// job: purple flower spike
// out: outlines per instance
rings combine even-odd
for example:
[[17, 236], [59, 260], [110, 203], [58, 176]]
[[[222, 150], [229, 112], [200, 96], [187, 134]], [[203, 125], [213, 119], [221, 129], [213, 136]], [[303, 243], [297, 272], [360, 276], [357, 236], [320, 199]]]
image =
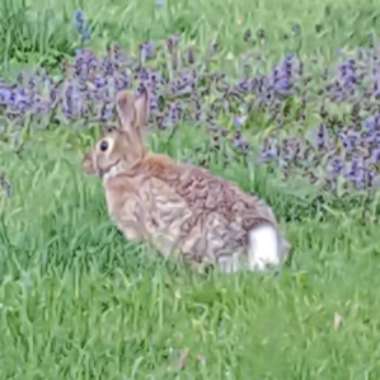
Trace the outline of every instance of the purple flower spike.
[[380, 162], [380, 145], [379, 147], [373, 150], [372, 155], [372, 162], [376, 164], [379, 164]]
[[83, 11], [82, 10], [78, 10], [74, 12], [74, 24], [75, 28], [81, 37], [82, 43], [91, 39], [91, 33], [90, 28], [87, 22], [86, 17]]
[[271, 140], [267, 140], [264, 144], [263, 148], [261, 152], [261, 156], [260, 156], [262, 161], [271, 161], [278, 158], [279, 154], [279, 152], [276, 141]]
[[323, 124], [321, 124], [318, 129], [317, 132], [317, 139], [316, 137], [317, 147], [318, 149], [322, 149], [326, 147], [327, 143], [327, 135], [326, 126]]
[[380, 114], [376, 114], [378, 115], [368, 117], [364, 122], [363, 125], [364, 129], [370, 133], [371, 134], [372, 134], [377, 131], [380, 131]]
[[0, 105], [9, 105], [11, 101], [12, 97], [12, 90], [8, 88], [0, 88]]
[[140, 45], [140, 53], [141, 61], [144, 62], [147, 60], [153, 59], [154, 58], [156, 53], [156, 49], [154, 43], [152, 42], [146, 42]]
[[344, 165], [342, 159], [338, 157], [334, 157], [330, 162], [330, 166], [332, 174], [335, 176], [339, 174], [343, 171]]
[[234, 144], [235, 148], [242, 152], [247, 152], [249, 148], [249, 144], [248, 143], [243, 137], [240, 133], [237, 133], [234, 139]]
[[[220, 146], [221, 139], [227, 139], [232, 146], [244, 153], [252, 149], [241, 134], [243, 127], [252, 135], [261, 127], [269, 123], [271, 136], [259, 147], [259, 162], [272, 162], [289, 179], [299, 175], [324, 188], [336, 190], [337, 180], [345, 182], [342, 189], [380, 187], [380, 109], [378, 99], [380, 95], [380, 61], [376, 48], [359, 49], [357, 53], [348, 55], [341, 51], [338, 64], [332, 68], [321, 65], [318, 57], [303, 61], [295, 54], [286, 55], [267, 72], [267, 59], [251, 49], [264, 35], [255, 36], [247, 31], [245, 48], [250, 50], [235, 58], [240, 76], [231, 78], [208, 59], [204, 62], [194, 54], [194, 46], [181, 47], [179, 35], [174, 35], [160, 44], [146, 41], [141, 44], [137, 57], [127, 54], [118, 45], [112, 44], [101, 57], [82, 46], [73, 58], [62, 63], [62, 72], [51, 75], [40, 69], [33, 73], [21, 72], [13, 83], [0, 82], [0, 107], [2, 118], [11, 120], [16, 129], [23, 125], [26, 117], [31, 118], [36, 126], [46, 125], [52, 114], [54, 120], [63, 123], [97, 121], [107, 124], [115, 121], [116, 115], [114, 104], [117, 91], [132, 89], [138, 92], [144, 87], [149, 91], [151, 122], [158, 129], [182, 127], [181, 122], [202, 124], [209, 133], [210, 142], [218, 138], [218, 143], [209, 147]], [[82, 41], [88, 40], [90, 28], [85, 13], [80, 10], [73, 14], [74, 25]], [[222, 47], [210, 42], [208, 54], [216, 54]], [[167, 65], [157, 54], [162, 48], [169, 53]], [[231, 116], [232, 130], [220, 125]], [[256, 122], [251, 125], [246, 122], [250, 114]], [[296, 25], [293, 29], [294, 35], [300, 32]], [[312, 133], [312, 144], [309, 140], [310, 129]]]

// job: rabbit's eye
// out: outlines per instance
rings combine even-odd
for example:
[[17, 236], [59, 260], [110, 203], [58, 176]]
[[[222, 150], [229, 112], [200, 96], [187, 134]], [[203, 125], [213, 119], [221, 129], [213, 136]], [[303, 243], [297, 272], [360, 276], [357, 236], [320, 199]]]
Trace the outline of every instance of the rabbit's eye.
[[116, 127], [112, 126], [108, 126], [106, 129], [107, 133], [111, 133], [115, 131], [116, 129]]
[[104, 140], [104, 142], [103, 140], [100, 145], [100, 149], [103, 153], [104, 152], [108, 149], [108, 142]]

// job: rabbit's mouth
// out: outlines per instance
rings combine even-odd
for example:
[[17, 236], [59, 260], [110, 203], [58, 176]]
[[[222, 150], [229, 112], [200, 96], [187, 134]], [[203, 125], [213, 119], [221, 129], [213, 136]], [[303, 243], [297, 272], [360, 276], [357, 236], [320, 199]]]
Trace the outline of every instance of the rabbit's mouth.
[[109, 165], [103, 169], [99, 168], [99, 175], [102, 179], [106, 179], [105, 180], [110, 178], [113, 177], [118, 174], [118, 165], [120, 162], [120, 158], [113, 163]]

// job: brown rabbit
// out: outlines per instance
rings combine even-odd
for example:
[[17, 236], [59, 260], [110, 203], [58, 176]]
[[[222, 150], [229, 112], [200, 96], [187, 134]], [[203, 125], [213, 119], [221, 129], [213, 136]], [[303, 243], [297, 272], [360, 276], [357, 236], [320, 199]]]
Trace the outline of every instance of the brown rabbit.
[[276, 220], [270, 208], [259, 199], [244, 192], [235, 185], [211, 174], [205, 169], [176, 162], [167, 156], [150, 153], [145, 146], [142, 135], [142, 127], [146, 126], [148, 115], [148, 93], [144, 91], [137, 98], [131, 92], [120, 92], [117, 97], [117, 110], [121, 127], [108, 130], [92, 150], [83, 158], [83, 166], [86, 173], [102, 178], [105, 191], [108, 210], [112, 219], [128, 240], [143, 241], [148, 242], [164, 256], [179, 254], [185, 261], [197, 265], [215, 265], [225, 272], [233, 272], [245, 268], [251, 270], [263, 270], [271, 266], [279, 266], [288, 256], [289, 244], [280, 234]]

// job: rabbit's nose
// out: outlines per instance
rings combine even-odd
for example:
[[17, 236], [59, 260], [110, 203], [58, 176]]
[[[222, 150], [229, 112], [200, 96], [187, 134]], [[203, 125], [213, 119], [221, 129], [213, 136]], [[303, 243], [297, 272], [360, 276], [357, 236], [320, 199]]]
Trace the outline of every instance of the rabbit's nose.
[[92, 157], [91, 153], [88, 153], [84, 156], [82, 164], [84, 172], [89, 175], [94, 174], [95, 172]]

